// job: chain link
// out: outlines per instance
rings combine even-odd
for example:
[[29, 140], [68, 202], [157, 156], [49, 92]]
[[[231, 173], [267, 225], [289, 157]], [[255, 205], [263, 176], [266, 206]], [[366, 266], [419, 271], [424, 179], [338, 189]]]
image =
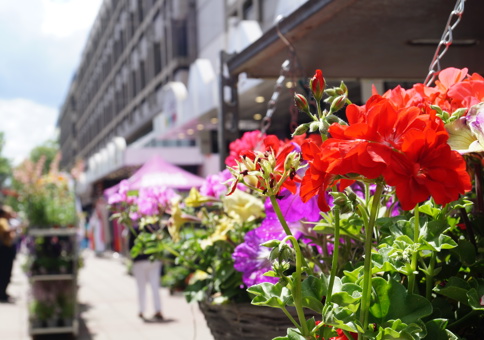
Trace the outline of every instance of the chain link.
[[[287, 77], [291, 79], [293, 85], [290, 89], [291, 95], [291, 99], [294, 95], [296, 83], [295, 80], [295, 74], [296, 70], [302, 72], [300, 64], [294, 47], [288, 39], [281, 32], [279, 24], [284, 17], [280, 16], [276, 19], [276, 26], [277, 32], [280, 38], [286, 45], [289, 49], [290, 56], [281, 65], [279, 76], [276, 81], [273, 94], [268, 102], [266, 114], [261, 123], [261, 136], [265, 134], [270, 127], [272, 120], [272, 116], [275, 111], [277, 102], [279, 98], [281, 90], [283, 87]], [[298, 111], [292, 101], [289, 109], [291, 117], [290, 128], [291, 134], [297, 126], [297, 119]]]
[[453, 31], [457, 26], [461, 19], [464, 11], [465, 0], [457, 0], [454, 8], [450, 14], [444, 30], [444, 32], [437, 47], [433, 58], [431, 64], [430, 62], [429, 71], [425, 80], [425, 85], [430, 86], [434, 81], [436, 76], [441, 69], [440, 62], [442, 58], [445, 54], [450, 46], [453, 42]]
[[261, 126], [261, 134], [264, 135], [270, 127], [272, 119], [272, 116], [275, 111], [278, 99], [279, 99], [280, 93], [286, 79], [286, 75], [290, 69], [291, 63], [289, 58], [282, 63], [279, 77], [277, 78], [273, 93], [269, 101], [268, 102], [266, 114], [262, 121]]

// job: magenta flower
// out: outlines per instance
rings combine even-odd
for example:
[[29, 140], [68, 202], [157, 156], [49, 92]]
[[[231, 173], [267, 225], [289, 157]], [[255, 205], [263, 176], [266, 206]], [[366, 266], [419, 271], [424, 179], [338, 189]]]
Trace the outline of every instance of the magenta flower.
[[150, 216], [157, 215], [167, 210], [171, 203], [171, 200], [177, 195], [173, 190], [169, 188], [151, 187], [141, 188], [138, 194], [137, 203], [138, 213], [145, 216]]
[[220, 172], [220, 173], [208, 176], [200, 188], [200, 194], [204, 196], [213, 197], [218, 198], [227, 193], [228, 189], [227, 185], [224, 183], [228, 180], [232, 178], [232, 176], [229, 170], [227, 169]]
[[108, 204], [112, 205], [113, 204], [124, 202], [127, 202], [128, 198], [127, 194], [129, 190], [129, 182], [126, 180], [124, 180], [120, 182], [120, 184], [118, 192], [112, 195], [108, 198]]

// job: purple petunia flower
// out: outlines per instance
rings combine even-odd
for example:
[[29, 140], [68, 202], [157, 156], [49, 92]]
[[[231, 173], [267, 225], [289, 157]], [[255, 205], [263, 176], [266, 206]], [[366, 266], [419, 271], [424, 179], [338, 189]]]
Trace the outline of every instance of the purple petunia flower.
[[261, 244], [267, 241], [277, 239], [283, 239], [285, 234], [279, 230], [274, 230], [273, 228], [261, 226], [248, 232], [245, 237], [245, 241], [236, 247], [232, 256], [234, 260], [234, 268], [243, 273], [242, 281], [247, 287], [264, 282], [276, 283], [279, 279], [277, 278], [265, 276], [263, 275], [271, 269], [271, 263], [269, 259], [270, 249], [266, 247], [261, 246]]
[[[269, 260], [270, 249], [262, 246], [260, 244], [274, 239], [281, 240], [286, 236], [269, 199], [265, 201], [266, 217], [262, 222], [261, 226], [248, 232], [245, 237], [245, 241], [235, 248], [233, 255], [235, 269], [243, 273], [243, 281], [246, 286], [250, 286], [258, 283], [267, 282], [275, 283], [279, 279], [262, 275], [271, 269], [271, 264]], [[288, 190], [284, 189], [281, 193], [282, 197], [278, 201], [282, 212], [287, 222], [289, 227], [296, 238], [300, 238], [307, 243], [312, 242], [304, 236], [311, 232], [304, 229], [301, 223], [302, 220], [314, 222], [319, 220], [319, 210], [316, 199], [312, 199], [306, 203], [302, 202], [298, 194], [292, 195]]]

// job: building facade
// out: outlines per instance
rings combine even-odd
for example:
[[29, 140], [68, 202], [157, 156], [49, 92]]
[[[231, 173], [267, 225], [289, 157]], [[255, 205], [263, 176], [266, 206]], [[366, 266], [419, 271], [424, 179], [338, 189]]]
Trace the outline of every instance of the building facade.
[[[217, 154], [217, 140], [219, 96], [220, 50], [237, 52], [261, 36], [263, 29], [270, 28], [278, 12], [292, 10], [305, 1], [233, 0], [105, 0], [98, 14], [83, 52], [80, 64], [71, 83], [58, 120], [62, 156], [61, 167], [68, 169], [81, 159], [86, 165], [84, 188], [106, 180], [120, 180], [128, 174], [119, 169], [139, 166], [155, 151], [167, 160], [201, 175], [212, 173], [220, 169]], [[246, 128], [257, 128], [260, 114], [253, 119], [249, 114]], [[250, 111], [263, 111], [265, 103], [255, 103]], [[248, 82], [245, 89], [257, 89], [261, 82]]]
[[145, 0], [133, 1], [121, 0], [104, 2], [92, 29], [78, 69], [63, 107], [59, 122], [61, 133], [60, 139], [64, 166], [72, 165], [76, 157], [84, 159], [92, 156], [116, 136], [123, 136], [128, 144], [152, 129], [152, 119], [160, 110], [160, 98], [161, 88], [171, 81], [184, 81], [190, 64], [196, 57], [196, 46], [194, 5], [193, 1], [149, 1]]

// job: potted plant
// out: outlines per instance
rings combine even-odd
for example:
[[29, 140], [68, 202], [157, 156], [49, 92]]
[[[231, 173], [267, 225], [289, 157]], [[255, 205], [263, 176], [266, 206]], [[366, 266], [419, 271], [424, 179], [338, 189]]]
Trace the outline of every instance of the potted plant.
[[[311, 136], [305, 136], [300, 148], [286, 149], [285, 145], [264, 137], [259, 150], [244, 149], [230, 169], [234, 176], [233, 185], [243, 183], [252, 190], [267, 196], [286, 235], [283, 240], [276, 239], [262, 244], [270, 250], [272, 269], [265, 274], [278, 280], [254, 285], [247, 290], [254, 296], [252, 304], [282, 309], [295, 326], [276, 339], [479, 339], [483, 333], [481, 320], [484, 315], [484, 285], [482, 263], [484, 200], [482, 189], [483, 174], [484, 128], [484, 78], [465, 69], [448, 68], [440, 72], [434, 87], [418, 83], [408, 90], [398, 87], [381, 95], [376, 93], [362, 106], [350, 104], [345, 84], [326, 90], [322, 72], [318, 70], [308, 84], [314, 101], [312, 107], [304, 96], [295, 94], [296, 106], [312, 120], [295, 130], [295, 137], [310, 131]], [[310, 228], [323, 237], [327, 249], [331, 248], [330, 267], [320, 266], [317, 257], [308, 256], [303, 243], [296, 238], [280, 208], [279, 196], [285, 187], [305, 202], [316, 197], [322, 219]], [[297, 317], [293, 317], [286, 312], [288, 305], [297, 309]], [[346, 122], [334, 114], [345, 107]], [[317, 317], [307, 318], [304, 313], [307, 308], [317, 313]]]

